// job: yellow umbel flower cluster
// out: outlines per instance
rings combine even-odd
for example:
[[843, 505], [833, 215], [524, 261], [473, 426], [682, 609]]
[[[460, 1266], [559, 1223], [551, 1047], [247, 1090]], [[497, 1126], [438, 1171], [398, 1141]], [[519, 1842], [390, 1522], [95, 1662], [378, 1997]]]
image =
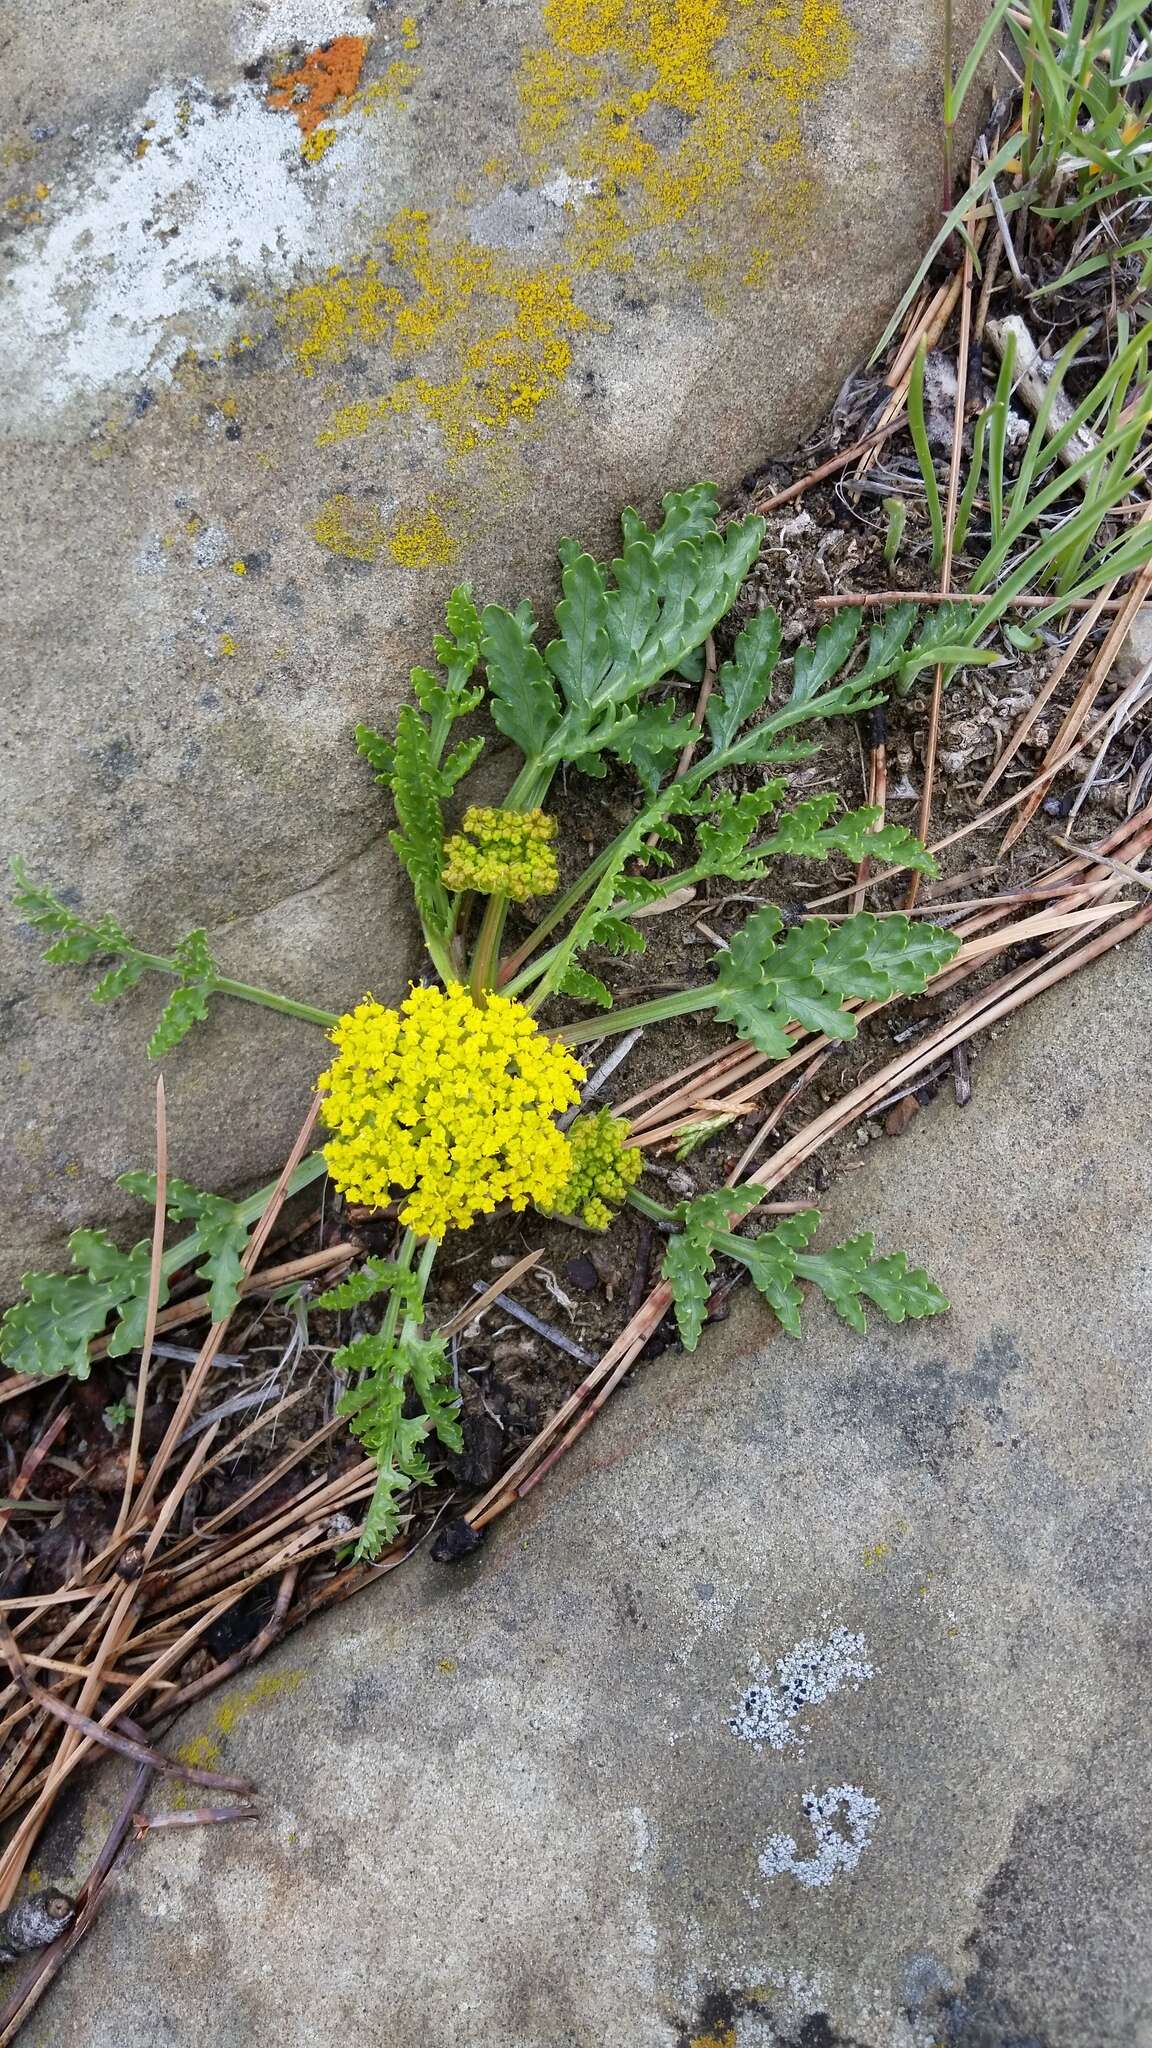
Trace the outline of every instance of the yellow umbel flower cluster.
[[539, 809], [522, 812], [475, 806], [465, 812], [462, 831], [447, 840], [442, 880], [449, 889], [504, 895], [517, 902], [556, 891], [559, 879], [555, 853], [550, 843], [556, 834], [556, 820]]
[[551, 1209], [572, 1171], [572, 1148], [553, 1118], [576, 1102], [585, 1071], [566, 1049], [547, 1038], [520, 1002], [490, 994], [482, 1007], [457, 983], [446, 987], [413, 987], [398, 1012], [365, 997], [330, 1033], [338, 1055], [320, 1080], [323, 1119], [333, 1134], [324, 1149], [331, 1177], [350, 1200], [370, 1206], [385, 1206], [396, 1190], [409, 1191], [399, 1219], [421, 1236], [440, 1238], [449, 1227], [464, 1228], [505, 1201], [522, 1210], [530, 1201]]
[[613, 1219], [610, 1204], [620, 1205], [642, 1172], [643, 1162], [640, 1150], [626, 1146], [631, 1126], [606, 1108], [594, 1114], [579, 1118], [570, 1126], [569, 1137], [572, 1159], [572, 1174], [555, 1201], [555, 1210], [567, 1215], [579, 1215], [592, 1229], [605, 1230]]

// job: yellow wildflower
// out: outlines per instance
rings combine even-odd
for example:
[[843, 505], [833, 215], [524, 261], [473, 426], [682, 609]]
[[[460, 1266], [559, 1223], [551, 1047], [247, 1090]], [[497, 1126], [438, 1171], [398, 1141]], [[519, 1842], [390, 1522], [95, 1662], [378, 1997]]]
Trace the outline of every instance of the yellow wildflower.
[[449, 889], [504, 895], [518, 902], [556, 891], [559, 879], [556, 856], [550, 843], [556, 832], [556, 820], [539, 809], [522, 812], [475, 806], [465, 812], [462, 831], [446, 841], [442, 880]]
[[606, 1108], [596, 1113], [577, 1119], [570, 1128], [569, 1139], [572, 1157], [572, 1174], [553, 1205], [562, 1214], [579, 1215], [592, 1229], [605, 1230], [613, 1219], [609, 1203], [620, 1205], [642, 1172], [643, 1158], [638, 1148], [626, 1146], [631, 1126]]
[[440, 1238], [449, 1227], [465, 1228], [504, 1201], [521, 1210], [531, 1202], [551, 1208], [572, 1172], [572, 1150], [553, 1118], [576, 1102], [585, 1071], [567, 1050], [544, 1035], [527, 1009], [514, 999], [489, 994], [482, 1007], [460, 984], [413, 988], [397, 1012], [366, 997], [330, 1033], [338, 1054], [317, 1085], [326, 1092], [321, 1114], [333, 1135], [323, 1150], [335, 1184], [354, 1202], [383, 1207], [396, 1189], [409, 1192], [399, 1219], [422, 1236]]

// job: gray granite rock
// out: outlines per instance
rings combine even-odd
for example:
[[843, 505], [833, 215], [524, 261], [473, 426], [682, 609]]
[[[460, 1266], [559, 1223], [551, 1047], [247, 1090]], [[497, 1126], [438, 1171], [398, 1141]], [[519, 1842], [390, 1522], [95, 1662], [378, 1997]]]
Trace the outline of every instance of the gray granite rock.
[[[874, 338], [926, 240], [938, 189], [940, 20], [918, 0], [744, 0], [724, 18], [713, 8], [595, 7], [590, 0], [413, 0], [412, 15], [375, 0], [90, 0], [83, 7], [14, 9], [6, 36], [0, 214], [8, 249], [0, 337], [11, 621], [1, 786], [4, 852], [22, 851], [36, 874], [159, 945], [190, 925], [209, 926], [234, 971], [331, 1006], [400, 984], [413, 959], [374, 788], [350, 741], [357, 718], [387, 722], [457, 574], [494, 599], [550, 595], [554, 542], [568, 531], [607, 541], [619, 506], [708, 474], [727, 487], [801, 432]], [[156, 992], [96, 1014], [77, 975], [39, 968], [34, 947], [2, 920], [0, 1291], [80, 1222], [119, 1220], [113, 1175], [151, 1159], [152, 1081], [142, 1057]], [[215, 1021], [166, 1071], [174, 1168], [193, 1180], [233, 1185], [275, 1169], [298, 1122], [318, 1056], [307, 1030], [248, 1013]], [[962, 0], [958, 41], [982, 14], [980, 0]]]
[[1134, 2048], [1152, 2039], [1147, 1618], [1149, 1564], [1149, 1057], [1152, 951], [1143, 939], [1029, 1009], [980, 1060], [968, 1109], [939, 1100], [902, 1139], [875, 1144], [829, 1202], [829, 1231], [867, 1221], [883, 1245], [908, 1247], [949, 1290], [952, 1313], [928, 1325], [856, 1335], [814, 1303], [803, 1348], [773, 1333], [754, 1298], [689, 1357], [653, 1361], [472, 1562], [440, 1569], [420, 1557], [359, 1603], [322, 1621], [184, 1723], [260, 1784], [261, 1824], [147, 1843], [80, 1956], [27, 2030], [28, 2048], [329, 2048], [356, 2038], [383, 2048], [606, 2048]]

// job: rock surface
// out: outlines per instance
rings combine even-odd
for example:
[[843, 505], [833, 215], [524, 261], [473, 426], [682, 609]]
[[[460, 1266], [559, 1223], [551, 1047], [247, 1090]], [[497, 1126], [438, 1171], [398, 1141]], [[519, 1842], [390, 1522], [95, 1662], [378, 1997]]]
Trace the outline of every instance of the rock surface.
[[954, 1311], [938, 1323], [856, 1336], [813, 1303], [803, 1350], [770, 1333], [754, 1300], [688, 1358], [653, 1362], [473, 1562], [437, 1569], [423, 1559], [293, 1642], [184, 1723], [260, 1784], [261, 1824], [147, 1843], [80, 1957], [27, 2030], [28, 2048], [325, 2048], [357, 2038], [384, 2048], [606, 2048], [1133, 2048], [1152, 2039], [1147, 1712], [1149, 1195], [1152, 1124], [1147, 1096], [1152, 950], [1141, 940], [1032, 1007], [980, 1061], [968, 1110], [937, 1102], [902, 1140], [877, 1143], [829, 1204], [829, 1231], [867, 1221], [883, 1246], [906, 1245], [948, 1289]]
[[[401, 982], [412, 959], [376, 791], [350, 743], [357, 718], [386, 723], [457, 574], [494, 599], [550, 594], [554, 542], [568, 531], [605, 542], [622, 501], [651, 508], [666, 489], [707, 474], [728, 486], [800, 433], [875, 337], [924, 244], [939, 184], [940, 16], [912, 0], [744, 0], [731, 10], [592, 0], [396, 0], [88, 0], [84, 7], [16, 9], [7, 34], [0, 221], [9, 250], [0, 335], [12, 619], [0, 806], [5, 852], [22, 851], [35, 874], [162, 948], [188, 926], [209, 926], [230, 972], [332, 1007]], [[0, 1090], [6, 1170], [0, 1212], [0, 1293], [80, 1222], [116, 1220], [115, 1174], [152, 1158], [152, 1082], [142, 1055], [160, 987], [95, 1013], [78, 974], [40, 968], [34, 947], [3, 919]], [[258, 1179], [281, 1162], [317, 1062], [305, 1028], [248, 1012], [217, 1020], [167, 1065], [173, 1167], [215, 1185]], [[958, 43], [984, 11], [967, 0], [956, 10]]]

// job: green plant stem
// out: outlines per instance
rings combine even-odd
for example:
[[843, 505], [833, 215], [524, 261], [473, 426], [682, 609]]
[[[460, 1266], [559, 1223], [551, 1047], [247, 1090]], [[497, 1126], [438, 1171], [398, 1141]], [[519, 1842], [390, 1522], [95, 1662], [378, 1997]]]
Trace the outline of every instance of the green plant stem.
[[[191, 1262], [204, 1248], [199, 1232], [195, 1231], [162, 1254], [161, 1270], [166, 1278]], [[326, 1173], [327, 1164], [322, 1151], [317, 1151], [304, 1158], [296, 1168], [288, 1184], [287, 1197], [295, 1194]], [[271, 1181], [238, 1206], [237, 1213], [239, 1219], [245, 1226], [258, 1221], [278, 1183]]]
[[487, 901], [471, 964], [469, 984], [473, 998], [478, 1001], [494, 984], [500, 944], [510, 899], [502, 895], [491, 895]]
[[[393, 1289], [388, 1298], [380, 1333], [385, 1345], [390, 1346], [395, 1339], [402, 1304], [399, 1290]], [[415, 1230], [406, 1229], [397, 1253], [396, 1264], [403, 1272], [410, 1269], [418, 1240]]]
[[711, 984], [661, 997], [585, 1021], [566, 1026], [553, 1034], [558, 1041], [570, 1047], [594, 1039], [618, 1034], [636, 1027], [713, 1008], [717, 997], [716, 986]]
[[402, 1341], [416, 1335], [423, 1318], [423, 1308], [428, 1282], [440, 1245], [439, 1239], [430, 1238], [425, 1241], [418, 1266], [416, 1276], [419, 1288], [420, 1302], [419, 1313], [409, 1308], [401, 1331]]
[[517, 986], [523, 985], [524, 978], [520, 971], [531, 956], [593, 887], [612, 860], [617, 842], [615, 841], [588, 865], [578, 878], [551, 907], [521, 944], [501, 965], [497, 984], [503, 991], [511, 980], [515, 980]]
[[328, 1012], [260, 988], [223, 977], [212, 976], [207, 984], [212, 992], [223, 994], [268, 1008], [283, 1014], [312, 1023], [324, 1029], [330, 1029], [339, 1022], [338, 1014]]
[[646, 1195], [634, 1186], [627, 1192], [626, 1203], [650, 1221], [674, 1224], [677, 1220], [676, 1212]]

